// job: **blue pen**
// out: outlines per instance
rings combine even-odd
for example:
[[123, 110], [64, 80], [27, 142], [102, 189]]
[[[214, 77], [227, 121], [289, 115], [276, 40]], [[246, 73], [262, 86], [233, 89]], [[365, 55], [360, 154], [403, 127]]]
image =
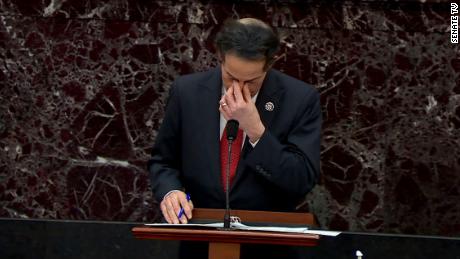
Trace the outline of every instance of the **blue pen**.
[[[182, 208], [181, 207], [178, 217], [180, 219], [184, 213], [184, 209]], [[186, 196], [187, 201], [189, 202], [191, 198], [190, 195], [190, 194], [187, 193]]]

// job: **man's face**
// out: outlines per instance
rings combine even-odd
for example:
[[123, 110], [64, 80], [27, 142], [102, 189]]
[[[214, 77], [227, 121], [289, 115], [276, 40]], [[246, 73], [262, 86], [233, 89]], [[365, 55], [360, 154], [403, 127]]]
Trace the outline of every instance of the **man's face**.
[[264, 70], [265, 60], [256, 61], [248, 60], [239, 57], [233, 54], [226, 54], [221, 66], [222, 72], [222, 78], [225, 89], [228, 89], [233, 83], [234, 81], [240, 86], [241, 90], [243, 86], [248, 87], [251, 93], [251, 96], [253, 96], [258, 92], [261, 87], [267, 71]]

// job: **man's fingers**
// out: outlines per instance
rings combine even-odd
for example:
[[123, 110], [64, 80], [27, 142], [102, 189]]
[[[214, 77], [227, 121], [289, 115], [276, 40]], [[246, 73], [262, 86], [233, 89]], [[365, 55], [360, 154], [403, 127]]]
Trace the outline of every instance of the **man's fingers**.
[[225, 97], [226, 93], [224, 93], [221, 97], [220, 101], [219, 99], [219, 104], [222, 105], [226, 103], [226, 101]]
[[165, 201], [166, 208], [171, 221], [174, 224], [178, 224], [179, 222], [176, 212], [175, 208], [174, 207], [172, 199], [169, 196]]
[[172, 223], [172, 221], [169, 216], [169, 214], [166, 207], [165, 202], [166, 201], [162, 201], [160, 205], [161, 210], [164, 217], [166, 221], [170, 224]]
[[179, 201], [181, 205], [181, 206], [184, 210], [184, 216], [183, 214], [182, 218], [186, 216], [186, 219], [191, 219], [192, 217], [192, 207], [190, 205], [191, 202], [187, 201], [186, 197], [182, 196], [179, 197]]
[[228, 121], [228, 117], [230, 117], [231, 110], [229, 106], [229, 102], [227, 100], [228, 97], [226, 93], [225, 96], [224, 94], [219, 102], [220, 106], [219, 107], [219, 111], [224, 114], [224, 116]]
[[[185, 199], [186, 202], [185, 194], [182, 192], [176, 196], [176, 200], [180, 207], [179, 206], [179, 210], [177, 214], [179, 216], [177, 216], [179, 220], [182, 224], [186, 224], [187, 222], [187, 217], [185, 213], [185, 210], [183, 206], [183, 200]], [[182, 214], [181, 212], [182, 210]]]
[[[237, 81], [233, 81], [233, 94], [237, 103], [242, 102], [244, 102], [243, 95], [243, 94], [239, 85], [239, 84], [235, 82]], [[243, 89], [245, 86], [246, 85], [243, 85]]]
[[179, 222], [177, 216], [177, 215], [174, 210], [174, 208], [172, 204], [171, 199], [170, 201], [169, 199], [165, 201], [165, 203], [168, 215], [169, 215], [170, 220], [172, 224], [178, 224]]
[[251, 95], [249, 88], [247, 85], [244, 85], [243, 88], [244, 99], [246, 102], [250, 102], [252, 98]]
[[226, 92], [226, 94], [224, 96], [224, 102], [229, 106], [227, 107], [231, 109], [229, 110], [233, 110], [236, 104], [236, 101], [234, 95], [234, 88], [232, 85]]
[[220, 106], [221, 109], [222, 107], [225, 111], [229, 112], [230, 110], [230, 105], [233, 105], [234, 101], [232, 100], [233, 98], [234, 97], [230, 98], [228, 93], [229, 91], [227, 90], [226, 94], [224, 94], [221, 98], [219, 102]]
[[222, 104], [222, 107], [228, 111], [230, 112], [233, 108], [235, 105], [234, 97], [230, 97], [227, 95], [225, 95], [224, 104]]
[[233, 95], [233, 90], [234, 92], [233, 87], [233, 82], [232, 84], [227, 90], [225, 94], [228, 95]]
[[173, 199], [172, 202], [172, 203], [176, 217], [178, 216], [181, 209], [180, 198], [180, 197], [186, 195], [182, 192], [177, 192], [179, 193], [174, 193], [176, 194], [171, 197]]

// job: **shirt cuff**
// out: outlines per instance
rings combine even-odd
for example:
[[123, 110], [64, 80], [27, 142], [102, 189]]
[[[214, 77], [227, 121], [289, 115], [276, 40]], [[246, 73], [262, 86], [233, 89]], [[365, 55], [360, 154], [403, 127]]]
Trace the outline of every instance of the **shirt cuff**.
[[250, 139], [249, 142], [253, 148], [256, 146], [260, 139], [259, 137], [259, 139], [254, 142], [254, 144]]

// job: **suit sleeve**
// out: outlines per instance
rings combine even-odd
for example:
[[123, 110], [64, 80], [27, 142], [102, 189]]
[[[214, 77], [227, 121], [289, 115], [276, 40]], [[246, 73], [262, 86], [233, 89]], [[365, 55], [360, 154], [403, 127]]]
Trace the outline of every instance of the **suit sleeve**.
[[152, 156], [148, 163], [149, 176], [155, 198], [159, 201], [161, 201], [166, 193], [172, 190], [179, 190], [183, 188], [180, 180], [180, 170], [181, 166], [180, 162], [181, 150], [180, 152], [181, 140], [181, 125], [180, 116], [181, 112], [178, 88], [175, 82], [171, 88], [164, 119], [157, 136], [152, 152]]
[[304, 195], [310, 191], [316, 183], [319, 176], [320, 164], [320, 145], [322, 117], [318, 91], [314, 91], [304, 98], [306, 105], [294, 110], [298, 111], [295, 117], [294, 124], [289, 131], [286, 142], [282, 143], [267, 128], [255, 147], [248, 154], [246, 158], [246, 164], [253, 169], [254, 172], [261, 175], [287, 192], [299, 196]]

